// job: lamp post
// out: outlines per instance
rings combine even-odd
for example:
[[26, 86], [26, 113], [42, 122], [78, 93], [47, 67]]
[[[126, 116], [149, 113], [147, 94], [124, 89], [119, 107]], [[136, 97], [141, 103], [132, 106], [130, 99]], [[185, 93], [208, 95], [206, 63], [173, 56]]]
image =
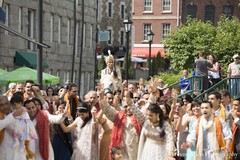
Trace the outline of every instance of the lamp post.
[[125, 53], [126, 58], [126, 62], [125, 75], [127, 83], [128, 85], [128, 67], [129, 69], [128, 65], [129, 61], [128, 62], [129, 47], [129, 34], [131, 30], [132, 23], [133, 23], [129, 18], [128, 16], [127, 19], [126, 18], [123, 22], [126, 34], [126, 39], [127, 37], [126, 44], [126, 55]]
[[151, 46], [153, 39], [154, 34], [151, 29], [147, 34], [149, 45], [149, 60], [150, 58], [149, 65], [149, 79], [152, 75], [152, 65], [151, 50]]

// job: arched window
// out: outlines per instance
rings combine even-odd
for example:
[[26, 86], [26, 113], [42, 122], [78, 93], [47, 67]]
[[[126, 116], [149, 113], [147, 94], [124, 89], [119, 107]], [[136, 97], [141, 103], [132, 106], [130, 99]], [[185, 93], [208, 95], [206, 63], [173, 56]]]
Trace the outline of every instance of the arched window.
[[214, 25], [215, 15], [215, 6], [213, 5], [208, 5], [206, 6], [205, 7], [205, 22], [209, 21], [213, 23]]
[[223, 14], [227, 16], [225, 17], [232, 18], [233, 16], [234, 7], [230, 5], [225, 5], [223, 8]]
[[198, 6], [189, 4], [188, 6], [187, 4], [187, 16], [190, 16], [192, 18], [196, 18], [197, 7]]

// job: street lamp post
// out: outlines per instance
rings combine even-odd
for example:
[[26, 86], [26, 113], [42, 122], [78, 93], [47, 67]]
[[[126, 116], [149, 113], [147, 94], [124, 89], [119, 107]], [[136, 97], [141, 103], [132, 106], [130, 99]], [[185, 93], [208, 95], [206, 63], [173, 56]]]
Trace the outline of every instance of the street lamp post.
[[123, 22], [126, 34], [126, 39], [127, 37], [126, 44], [126, 52], [125, 56], [127, 57], [126, 60], [125, 76], [126, 77], [127, 85], [128, 83], [128, 67], [129, 69], [128, 65], [129, 61], [128, 62], [129, 47], [129, 34], [131, 30], [131, 26], [133, 22], [129, 19], [129, 17], [126, 17], [128, 18], [124, 20]]
[[151, 46], [153, 39], [154, 34], [151, 29], [147, 34], [149, 45], [149, 79], [152, 75], [152, 65], [151, 50]]

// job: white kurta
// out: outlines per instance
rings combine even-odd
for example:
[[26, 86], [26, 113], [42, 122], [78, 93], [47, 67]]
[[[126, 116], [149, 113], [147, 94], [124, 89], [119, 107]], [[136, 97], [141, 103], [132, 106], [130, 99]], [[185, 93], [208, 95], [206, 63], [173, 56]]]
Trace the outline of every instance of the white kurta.
[[[14, 138], [5, 130], [4, 133], [4, 138], [0, 145], [0, 160], [26, 160], [25, 148], [20, 148], [20, 145], [13, 147], [15, 142]], [[11, 124], [15, 123], [15, 119], [12, 114], [10, 114], [6, 116], [4, 120], [0, 120], [0, 130], [4, 129], [5, 128]]]
[[[32, 141], [34, 140], [30, 141], [29, 148], [31, 151], [35, 153], [35, 157], [30, 160], [43, 160], [41, 154], [40, 155], [39, 144], [39, 139], [38, 139], [34, 141]], [[48, 119], [51, 124], [60, 123], [64, 120], [64, 117], [61, 115], [51, 115], [48, 111], [44, 111], [47, 113]], [[54, 153], [51, 142], [50, 141], [50, 137], [49, 139], [49, 159], [47, 160], [54, 160]], [[36, 128], [36, 126], [37, 122], [34, 118], [33, 122]]]

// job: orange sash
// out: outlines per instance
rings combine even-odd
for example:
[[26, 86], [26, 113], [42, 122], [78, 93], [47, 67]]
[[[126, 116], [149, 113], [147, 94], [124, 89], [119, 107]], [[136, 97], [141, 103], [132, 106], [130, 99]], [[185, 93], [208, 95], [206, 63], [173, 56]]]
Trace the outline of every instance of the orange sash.
[[[234, 145], [235, 135], [238, 128], [233, 119], [232, 126], [232, 134], [233, 132], [232, 137], [232, 142], [231, 140], [229, 151], [230, 155], [233, 155], [234, 151]], [[232, 157], [229, 158], [232, 159]]]
[[[224, 138], [223, 140], [222, 129], [222, 124], [219, 118], [215, 116], [214, 117], [214, 122], [216, 126], [216, 133], [217, 139], [219, 146], [220, 150], [225, 147], [226, 144], [225, 143]], [[196, 128], [196, 136], [198, 139], [198, 134], [199, 128], [200, 118], [198, 118], [198, 122]]]

